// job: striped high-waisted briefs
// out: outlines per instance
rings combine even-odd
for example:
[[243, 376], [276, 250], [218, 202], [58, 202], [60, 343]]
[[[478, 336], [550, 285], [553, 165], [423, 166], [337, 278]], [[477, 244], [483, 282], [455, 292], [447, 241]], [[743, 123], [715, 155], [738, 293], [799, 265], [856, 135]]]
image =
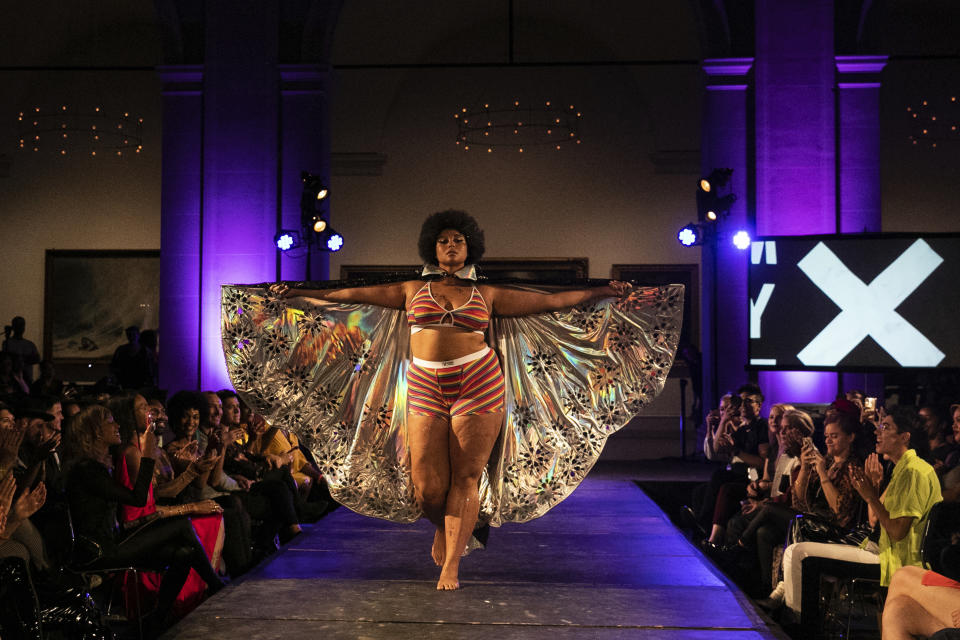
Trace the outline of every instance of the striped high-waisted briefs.
[[504, 378], [495, 353], [487, 347], [481, 351], [451, 361], [437, 362], [414, 358], [408, 369], [408, 411], [415, 415], [444, 416], [496, 413], [504, 410]]

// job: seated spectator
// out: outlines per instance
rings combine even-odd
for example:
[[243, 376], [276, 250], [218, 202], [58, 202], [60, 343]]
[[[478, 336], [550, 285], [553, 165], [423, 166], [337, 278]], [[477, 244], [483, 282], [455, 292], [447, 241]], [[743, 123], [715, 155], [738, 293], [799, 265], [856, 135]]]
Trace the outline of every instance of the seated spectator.
[[791, 408], [782, 414], [778, 431], [779, 451], [774, 470], [769, 480], [769, 492], [767, 496], [753, 498], [744, 509], [752, 514], [752, 518], [738, 540], [739, 547], [756, 548], [759, 567], [761, 588], [769, 593], [772, 583], [774, 550], [783, 546], [789, 524], [797, 513], [791, 506], [792, 488], [801, 467], [800, 455], [804, 438], [809, 438], [814, 433], [814, 426], [809, 414]]
[[[323, 481], [319, 470], [309, 462], [300, 450], [298, 440], [295, 435], [277, 427], [271, 427], [262, 421], [255, 421], [248, 433], [248, 439], [244, 448], [247, 455], [254, 458], [262, 457], [271, 468], [287, 468], [296, 483], [302, 499], [306, 501], [313, 487]], [[235, 414], [239, 419], [239, 406]]]
[[[842, 530], [848, 529], [854, 525], [862, 503], [850, 479], [850, 470], [860, 467], [862, 461], [854, 451], [859, 425], [853, 415], [846, 412], [834, 411], [829, 413], [824, 429], [826, 455], [822, 457], [807, 435], [801, 448], [801, 465], [793, 481], [791, 498], [793, 513], [800, 513]], [[801, 545], [824, 544], [816, 542], [803, 542], [788, 546], [783, 555], [783, 579], [769, 596], [769, 604], [776, 606], [785, 602], [795, 611], [799, 611], [801, 568], [794, 556], [815, 549]], [[782, 530], [785, 538], [788, 523], [781, 520]]]
[[[706, 427], [703, 449], [705, 457], [711, 461], [729, 462], [729, 457], [721, 455], [716, 446], [717, 441], [727, 428], [725, 423], [735, 417], [739, 418], [740, 397], [728, 392], [721, 398], [719, 407], [711, 410], [705, 419]], [[249, 423], [249, 419], [242, 420], [245, 424]]]
[[58, 437], [45, 440], [42, 434], [44, 421], [55, 418], [39, 409], [25, 398], [15, 407], [6, 409], [6, 413], [15, 419], [10, 436], [17, 439], [18, 448], [9, 452], [12, 462], [8, 467], [20, 488], [15, 497], [15, 506], [23, 496], [35, 491], [42, 491], [43, 499], [28, 515], [18, 512], [21, 517], [8, 523], [12, 525], [6, 533], [5, 542], [0, 549], [0, 555], [16, 555], [23, 558], [28, 566], [40, 571], [46, 571], [50, 568], [43, 539], [31, 516], [45, 503], [47, 491], [41, 474], [45, 460], [59, 441]]
[[164, 628], [174, 602], [192, 569], [202, 578], [211, 594], [221, 589], [223, 585], [188, 519], [182, 516], [185, 510], [173, 511], [138, 528], [133, 536], [130, 531], [116, 528], [116, 516], [119, 505], [146, 507], [154, 473], [156, 449], [155, 436], [151, 431], [145, 435], [139, 468], [132, 488], [124, 487], [111, 477], [111, 461], [109, 449], [122, 444], [119, 428], [108, 409], [99, 405], [91, 405], [73, 417], [66, 430], [65, 454], [68, 478], [68, 494], [78, 546], [89, 550], [84, 565], [90, 569], [115, 566], [133, 566], [162, 573], [157, 599], [157, 608], [145, 617], [144, 628], [158, 635]]
[[921, 428], [927, 437], [927, 456], [921, 456], [936, 469], [939, 475], [946, 473], [951, 468], [956, 465], [958, 448], [952, 441], [952, 424], [943, 417], [940, 410], [932, 405], [924, 405], [918, 409], [918, 415], [921, 422]]
[[[868, 539], [860, 546], [806, 542], [790, 545], [784, 555], [784, 572], [786, 604], [794, 611], [801, 613], [801, 622], [806, 627], [814, 625], [820, 611], [810, 612], [808, 606], [817, 609], [819, 576], [801, 575], [803, 559], [813, 556], [863, 565], [864, 574], [878, 575], [882, 586], [888, 586], [894, 572], [902, 566], [921, 566], [920, 546], [927, 517], [933, 505], [941, 500], [940, 485], [933, 467], [918, 457], [915, 450], [910, 447], [912, 438], [916, 439], [918, 423], [915, 410], [909, 407], [898, 407], [883, 417], [877, 433], [876, 453], [870, 456], [862, 469], [851, 465], [848, 474], [849, 482], [869, 507], [869, 518], [872, 525], [879, 524], [880, 534], [877, 544]], [[880, 493], [884, 475], [879, 456], [884, 456], [895, 465], [888, 486]], [[804, 595], [801, 602], [801, 584]]]
[[[158, 447], [151, 457], [156, 461], [153, 480], [148, 490], [146, 503], [143, 507], [120, 504], [120, 526], [131, 528], [156, 517], [164, 518], [174, 515], [188, 515], [190, 523], [203, 546], [211, 565], [216, 568], [220, 563], [221, 544], [224, 534], [222, 508], [212, 500], [200, 501], [184, 501], [174, 506], [157, 505], [155, 495], [174, 499], [203, 471], [203, 462], [189, 467], [178, 477], [174, 476], [169, 462]], [[157, 446], [149, 406], [143, 395], [135, 394], [111, 399], [107, 406], [116, 418], [123, 443], [117, 452], [115, 474], [117, 483], [133, 491], [146, 445]], [[137, 584], [131, 575], [127, 576], [124, 587], [127, 602], [152, 603], [160, 588], [162, 576], [153, 572], [139, 572]], [[186, 615], [202, 601], [206, 585], [198, 574], [191, 572], [172, 605], [172, 612], [177, 618]], [[158, 476], [165, 481], [161, 489], [157, 482]], [[213, 466], [214, 461], [209, 461], [207, 466]]]
[[[944, 493], [944, 500], [951, 501], [956, 501], [960, 500], [960, 455], [949, 455], [944, 466], [950, 467], [946, 472], [941, 474], [941, 479], [942, 489]], [[960, 444], [960, 403], [950, 405], [951, 428], [954, 442]], [[960, 446], [959, 444], [957, 453], [960, 453]]]
[[[767, 421], [760, 416], [763, 397], [756, 385], [744, 385], [739, 392], [741, 400], [740, 420], [728, 420], [726, 430], [717, 437], [715, 444], [717, 451], [730, 454], [730, 463], [727, 468], [714, 472], [705, 495], [706, 499], [701, 507], [700, 518], [709, 514], [711, 523], [710, 535], [705, 542], [708, 547], [714, 548], [723, 543], [727, 521], [739, 510], [741, 500], [745, 499], [748, 482], [759, 479], [769, 456], [768, 427]], [[708, 501], [711, 496], [715, 496], [711, 509]], [[724, 429], [724, 424], [719, 428]]]
[[960, 627], [960, 583], [934, 572], [915, 566], [904, 566], [897, 570], [891, 579], [882, 614], [882, 640], [912, 640], [917, 637], [929, 637], [941, 630]]
[[[258, 556], [275, 550], [274, 539], [279, 532], [281, 543], [286, 543], [301, 532], [300, 522], [296, 506], [298, 496], [296, 486], [288, 472], [276, 470], [270, 474], [267, 465], [244, 459], [229, 458], [225, 455], [225, 463], [229, 463], [235, 488], [232, 493], [238, 497], [249, 516], [262, 523], [255, 533], [254, 538]], [[198, 439], [201, 411], [210, 411], [209, 394], [193, 394], [189, 392], [179, 392], [172, 397], [167, 407], [171, 426], [177, 438], [166, 446], [173, 463], [182, 465], [202, 456]], [[219, 423], [219, 398], [217, 398], [216, 416]], [[214, 440], [214, 447], [221, 446]]]

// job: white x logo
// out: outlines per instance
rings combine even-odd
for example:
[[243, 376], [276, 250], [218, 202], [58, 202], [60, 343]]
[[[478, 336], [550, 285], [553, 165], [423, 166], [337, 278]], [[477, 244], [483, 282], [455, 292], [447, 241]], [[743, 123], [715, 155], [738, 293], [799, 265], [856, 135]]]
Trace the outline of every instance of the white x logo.
[[829, 248], [820, 241], [797, 265], [842, 311], [797, 355], [806, 366], [834, 366], [869, 335], [903, 367], [934, 367], [946, 356], [933, 343], [894, 310], [944, 261], [923, 239], [918, 239], [868, 285], [852, 273]]

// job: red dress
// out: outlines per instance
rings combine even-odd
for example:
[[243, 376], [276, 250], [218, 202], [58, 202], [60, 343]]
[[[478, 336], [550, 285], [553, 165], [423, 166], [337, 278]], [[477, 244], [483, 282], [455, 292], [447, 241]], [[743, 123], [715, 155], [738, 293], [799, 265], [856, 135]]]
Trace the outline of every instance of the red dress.
[[[212, 566], [219, 571], [224, 535], [223, 514], [198, 515], [190, 516], [192, 526], [204, 548]], [[139, 612], [146, 612], [153, 609], [163, 574], [157, 572], [139, 571], [139, 586], [130, 572], [125, 575], [123, 589], [127, 612], [137, 611], [134, 589], [139, 589]], [[179, 618], [185, 616], [202, 602], [207, 585], [192, 568], [187, 579], [172, 607], [172, 613]], [[151, 484], [145, 506], [140, 508], [120, 504], [120, 518], [122, 523], [129, 522], [156, 512], [153, 483]], [[132, 488], [125, 457], [120, 455], [116, 468], [116, 477], [118, 482], [128, 488]]]

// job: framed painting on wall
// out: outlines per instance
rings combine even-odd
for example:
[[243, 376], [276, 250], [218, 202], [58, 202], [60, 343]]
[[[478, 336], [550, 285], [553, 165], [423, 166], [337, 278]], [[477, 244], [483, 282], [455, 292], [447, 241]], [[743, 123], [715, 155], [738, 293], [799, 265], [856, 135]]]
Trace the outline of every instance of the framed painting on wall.
[[683, 323], [680, 340], [680, 344], [691, 344], [700, 349], [699, 273], [697, 264], [613, 264], [611, 270], [611, 279], [632, 281], [641, 286], [658, 286], [670, 284], [681, 284], [685, 285], [683, 316]]
[[44, 322], [44, 358], [62, 364], [86, 362], [108, 362], [118, 346], [126, 343], [124, 329], [134, 324], [142, 330], [157, 329], [159, 324], [159, 296], [160, 252], [156, 250], [46, 250]]

